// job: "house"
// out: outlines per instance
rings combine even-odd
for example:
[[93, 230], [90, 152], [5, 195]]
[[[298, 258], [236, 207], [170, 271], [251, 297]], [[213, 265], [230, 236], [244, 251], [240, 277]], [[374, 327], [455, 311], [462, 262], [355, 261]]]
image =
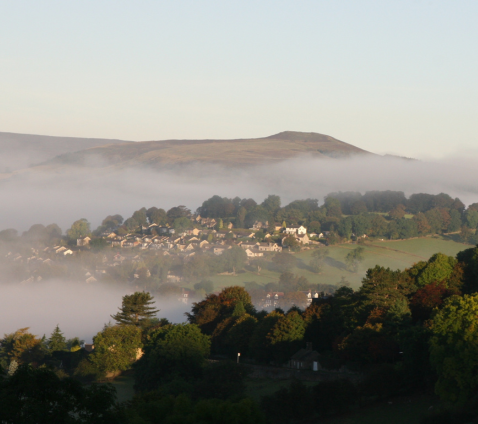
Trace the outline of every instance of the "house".
[[305, 235], [297, 235], [296, 238], [297, 241], [302, 244], [309, 244], [310, 239], [309, 238], [307, 234], [303, 234]]
[[284, 229], [284, 233], [285, 233], [289, 235], [295, 235], [295, 234], [299, 235], [303, 235], [307, 234], [307, 229], [303, 226], [289, 226]]
[[86, 246], [90, 244], [91, 238], [87, 236], [85, 237], [81, 237], [77, 239], [77, 246]]
[[260, 251], [275, 252], [281, 252], [283, 248], [276, 243], [259, 243], [258, 242], [257, 247]]
[[268, 227], [268, 221], [263, 222], [259, 221], [255, 221], [253, 225], [250, 229], [253, 230], [257, 231], [263, 229], [263, 228], [267, 229]]
[[229, 222], [226, 227], [227, 229], [232, 230], [233, 226], [234, 225], [230, 222]]
[[253, 249], [246, 249], [245, 251], [247, 256], [250, 257], [261, 257], [265, 254], [264, 253], [255, 248]]
[[116, 238], [111, 240], [111, 246], [114, 247], [119, 247], [121, 248], [125, 242], [126, 241], [120, 238]]
[[84, 349], [89, 353], [93, 351], [94, 349], [94, 344], [84, 344]]
[[312, 303], [312, 299], [318, 299], [319, 297], [318, 291], [313, 294], [310, 290], [308, 291], [302, 291], [307, 297], [307, 304], [311, 304]]
[[247, 249], [252, 249], [258, 246], [257, 245], [256, 243], [242, 243], [239, 245], [242, 249], [246, 250]]
[[312, 343], [308, 342], [305, 349], [301, 349], [292, 356], [289, 362], [290, 368], [297, 369], [313, 369], [314, 362], [318, 362], [319, 356], [319, 352], [312, 350]]
[[187, 289], [182, 289], [181, 297], [177, 300], [183, 303], [188, 304], [190, 291], [186, 290]]
[[274, 308], [279, 306], [279, 302], [282, 297], [284, 296], [284, 292], [270, 292], [266, 294], [266, 298], [264, 299], [263, 306], [265, 308]]
[[86, 279], [86, 283], [88, 284], [97, 282], [97, 279], [92, 276]]

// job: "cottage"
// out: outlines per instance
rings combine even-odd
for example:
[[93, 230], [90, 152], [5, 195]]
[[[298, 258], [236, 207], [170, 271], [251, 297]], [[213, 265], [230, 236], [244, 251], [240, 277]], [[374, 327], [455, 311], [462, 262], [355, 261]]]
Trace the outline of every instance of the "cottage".
[[314, 362], [318, 362], [319, 356], [319, 352], [312, 350], [312, 343], [308, 342], [305, 349], [301, 349], [292, 356], [289, 362], [290, 368], [299, 369], [312, 369]]
[[86, 246], [90, 244], [91, 238], [87, 236], [85, 237], [81, 237], [77, 239], [77, 246]]

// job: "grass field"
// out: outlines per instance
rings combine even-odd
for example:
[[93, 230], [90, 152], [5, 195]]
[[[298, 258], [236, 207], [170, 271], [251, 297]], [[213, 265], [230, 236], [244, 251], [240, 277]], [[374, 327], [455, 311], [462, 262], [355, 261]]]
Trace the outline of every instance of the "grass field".
[[[396, 269], [404, 269], [419, 261], [428, 259], [435, 253], [440, 252], [454, 257], [458, 252], [471, 247], [467, 245], [444, 238], [428, 237], [408, 240], [390, 241], [375, 241], [365, 244], [365, 259], [357, 273], [351, 273], [345, 269], [345, 257], [349, 251], [358, 247], [354, 244], [347, 244], [328, 246], [329, 254], [322, 273], [318, 274], [312, 273], [308, 266], [312, 250], [304, 251], [295, 255], [298, 260], [298, 266], [291, 271], [303, 276], [313, 283], [337, 284], [343, 276], [355, 289], [359, 287], [367, 269], [379, 265]], [[265, 269], [259, 274], [252, 272], [248, 272], [231, 276], [217, 275], [210, 278], [215, 284], [216, 290], [233, 285], [242, 285], [246, 282], [254, 281], [259, 284], [278, 281], [280, 273], [275, 271]]]
[[319, 421], [325, 424], [419, 424], [421, 417], [425, 416], [432, 406], [435, 408], [439, 403], [438, 399], [434, 396], [425, 394], [420, 395], [399, 397], [400, 398], [393, 398], [387, 401], [371, 405], [354, 412], [337, 417]]
[[112, 381], [110, 382], [115, 388], [117, 392], [117, 401], [122, 402], [133, 399], [134, 393], [134, 376], [131, 372], [127, 372], [117, 377]]

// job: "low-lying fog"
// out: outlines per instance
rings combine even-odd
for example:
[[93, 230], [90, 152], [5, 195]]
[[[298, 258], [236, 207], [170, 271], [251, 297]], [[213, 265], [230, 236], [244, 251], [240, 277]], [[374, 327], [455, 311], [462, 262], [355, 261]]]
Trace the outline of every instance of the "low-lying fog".
[[[317, 198], [322, 202], [324, 195], [337, 191], [400, 190], [408, 195], [420, 192], [435, 194], [442, 192], [458, 197], [466, 204], [478, 201], [478, 185], [476, 181], [476, 155], [432, 162], [412, 161], [389, 158], [357, 158], [345, 160], [318, 160], [307, 157], [299, 158], [272, 165], [238, 169], [228, 169], [202, 164], [161, 171], [149, 169], [129, 169], [121, 172], [89, 169], [50, 174], [42, 173], [25, 173], [0, 183], [1, 210], [0, 215], [0, 230], [12, 227], [22, 232], [37, 223], [47, 224], [56, 223], [65, 231], [79, 218], [86, 218], [91, 222], [93, 230], [108, 214], [120, 214], [126, 218], [141, 207], [160, 207], [166, 210], [174, 206], [185, 205], [194, 211], [205, 200], [215, 194], [228, 197], [251, 197], [260, 202], [269, 194], [281, 195], [283, 206], [294, 199]], [[68, 338], [78, 336], [88, 342], [95, 335], [117, 310], [127, 290], [108, 286], [77, 286], [56, 281], [32, 285], [0, 285], [0, 334], [12, 332], [21, 327], [30, 327], [33, 333], [48, 336], [58, 323]], [[157, 302], [162, 312], [158, 315], [179, 323], [184, 321], [184, 314], [191, 307], [174, 302]]]
[[[110, 316], [117, 312], [122, 303], [122, 296], [134, 293], [133, 289], [124, 288], [96, 283], [94, 285], [67, 283], [60, 281], [47, 281], [34, 284], [16, 285], [0, 285], [0, 309], [1, 313], [0, 328], [0, 338], [6, 333], [11, 333], [20, 328], [29, 327], [31, 332], [41, 337], [45, 334], [48, 338], [58, 323], [67, 338], [78, 337], [90, 344], [93, 336], [103, 328], [104, 324], [114, 320]], [[159, 318], [167, 318], [172, 322], [178, 323], [186, 320], [184, 313], [190, 311], [191, 305], [182, 304], [175, 299], [168, 300], [155, 298]]]
[[206, 164], [199, 164], [161, 171], [149, 169], [132, 169], [117, 171], [90, 168], [52, 174], [40, 173], [21, 174], [12, 179], [0, 183], [1, 202], [0, 229], [13, 228], [22, 231], [37, 223], [47, 224], [56, 223], [65, 231], [78, 218], [87, 218], [94, 228], [109, 214], [120, 214], [125, 218], [142, 207], [156, 206], [166, 210], [174, 206], [185, 205], [194, 211], [205, 200], [215, 194], [228, 197], [251, 197], [260, 202], [269, 194], [281, 195], [283, 205], [293, 200], [307, 198], [318, 198], [321, 203], [325, 194], [336, 191], [401, 190], [407, 195], [420, 192], [435, 194], [444, 192], [459, 198], [466, 204], [478, 201], [478, 185], [476, 181], [476, 156], [463, 155], [445, 160], [430, 162], [377, 157], [365, 158], [319, 160], [306, 157], [293, 159], [272, 165], [238, 169], [233, 167], [228, 169]]

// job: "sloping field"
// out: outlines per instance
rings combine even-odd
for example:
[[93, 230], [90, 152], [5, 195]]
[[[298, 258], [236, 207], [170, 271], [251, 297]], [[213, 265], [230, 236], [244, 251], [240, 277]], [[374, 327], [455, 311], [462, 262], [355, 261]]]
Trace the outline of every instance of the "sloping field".
[[[357, 273], [352, 273], [346, 270], [345, 263], [345, 257], [351, 250], [357, 248], [356, 244], [345, 244], [328, 247], [329, 253], [322, 273], [318, 274], [312, 272], [308, 266], [312, 251], [301, 252], [295, 255], [298, 260], [298, 265], [291, 272], [304, 276], [312, 283], [336, 284], [344, 277], [355, 290], [359, 287], [367, 269], [379, 265], [396, 269], [404, 269], [422, 260], [427, 260], [435, 253], [440, 252], [451, 256], [455, 256], [459, 252], [472, 246], [440, 238], [420, 238], [411, 240], [375, 242], [365, 245], [365, 259]], [[275, 282], [279, 280], [280, 273], [272, 270], [264, 269], [260, 273], [248, 272], [231, 276], [224, 276], [218, 275], [210, 278], [215, 284], [218, 289], [232, 285], [242, 285], [246, 282], [254, 281], [259, 284], [265, 284], [269, 282]]]

